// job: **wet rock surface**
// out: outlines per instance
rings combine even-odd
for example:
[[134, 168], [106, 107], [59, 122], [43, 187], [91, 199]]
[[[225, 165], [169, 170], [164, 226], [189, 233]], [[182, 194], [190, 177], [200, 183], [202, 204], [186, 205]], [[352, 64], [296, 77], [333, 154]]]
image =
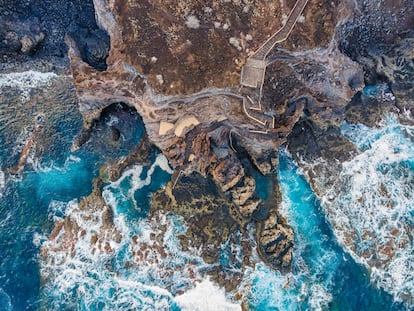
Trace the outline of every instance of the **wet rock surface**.
[[42, 248], [42, 255], [47, 261], [59, 258], [60, 262], [53, 263], [59, 265], [63, 265], [68, 260], [73, 258], [77, 255], [78, 243], [80, 240], [90, 242], [90, 250], [92, 255], [97, 254], [109, 254], [113, 252], [111, 245], [119, 244], [123, 238], [121, 232], [114, 226], [112, 209], [105, 202], [99, 189], [101, 181], [98, 178], [95, 183], [93, 192], [88, 196], [82, 199], [79, 204], [72, 209], [63, 220], [56, 223], [54, 228], [50, 235], [49, 240]]
[[[182, 216], [188, 226], [188, 233], [180, 239], [183, 248], [202, 248], [205, 262], [219, 264], [223, 245], [241, 245], [240, 253], [230, 255], [230, 262], [238, 267], [253, 265], [251, 261], [252, 249], [256, 246], [261, 259], [275, 269], [288, 273], [291, 267], [294, 234], [278, 211], [280, 200], [277, 182], [278, 148], [286, 145], [298, 164], [302, 166], [315, 191], [320, 194], [334, 184], [343, 163], [355, 157], [360, 152], [341, 132], [340, 127], [344, 121], [374, 126], [380, 121], [384, 112], [398, 112], [403, 122], [412, 123], [413, 105], [412, 6], [410, 1], [384, 1], [378, 6], [362, 1], [348, 1], [310, 2], [287, 40], [279, 45], [270, 55], [261, 98], [253, 91], [239, 87], [240, 71], [248, 56], [284, 23], [294, 1], [255, 2], [251, 1], [219, 1], [208, 5], [201, 1], [114, 1], [96, 0], [93, 4], [89, 1], [0, 3], [5, 13], [0, 17], [1, 67], [6, 73], [14, 68], [11, 64], [24, 60], [29, 68], [35, 63], [39, 71], [52, 70], [61, 74], [67, 72], [66, 50], [70, 60], [70, 69], [84, 122], [84, 130], [73, 145], [74, 149], [89, 141], [108, 107], [119, 102], [134, 108], [142, 119], [147, 133], [141, 143], [122, 161], [110, 164], [101, 170], [101, 177], [107, 180], [116, 180], [125, 168], [135, 163], [140, 163], [157, 147], [167, 158], [174, 169], [174, 175], [166, 188], [154, 194], [152, 216], [158, 211], [173, 212]], [[227, 279], [225, 271], [217, 264], [217, 269], [209, 272], [217, 282], [232, 290], [236, 288], [241, 276], [236, 273]], [[114, 124], [105, 127], [107, 141], [114, 148], [122, 137], [122, 131]], [[57, 225], [51, 239], [65, 226], [68, 240], [76, 239], [76, 225], [68, 218]], [[266, 198], [259, 195], [257, 180], [258, 174], [269, 181]], [[80, 205], [90, 207], [94, 200], [104, 206], [99, 189]], [[260, 110], [246, 107], [242, 94], [251, 96], [256, 103], [260, 100]], [[382, 84], [377, 96], [368, 96], [362, 86]], [[104, 208], [101, 212], [108, 231], [111, 226], [111, 210]], [[254, 227], [254, 241], [250, 240], [249, 230]], [[90, 238], [93, 245], [99, 242], [99, 236]], [[28, 10], [34, 16], [30, 19], [23, 18]], [[103, 244], [97, 248], [110, 252], [109, 248]], [[84, 208], [92, 214], [98, 212]]]
[[[321, 50], [309, 50], [293, 55], [283, 51], [273, 53], [266, 77], [261, 111], [247, 113], [245, 104], [237, 89], [237, 85], [241, 66], [248, 55], [247, 46], [237, 49], [235, 35], [245, 36], [251, 31], [252, 42], [249, 51], [257, 48], [265, 38], [264, 29], [279, 29], [281, 21], [265, 13], [268, 5], [275, 9], [278, 4], [250, 4], [249, 8], [258, 14], [239, 13], [241, 4], [222, 4], [210, 9], [191, 4], [184, 4], [167, 9], [165, 3], [157, 7], [151, 3], [114, 2], [96, 1], [97, 23], [109, 33], [111, 46], [105, 71], [96, 70], [85, 62], [78, 39], [68, 36], [69, 56], [86, 128], [90, 128], [106, 106], [115, 102], [123, 102], [135, 107], [143, 119], [149, 138], [166, 156], [176, 172], [169, 187], [173, 189], [185, 178], [195, 173], [214, 183], [228, 208], [227, 214], [237, 226], [231, 228], [237, 232], [243, 232], [249, 223], [257, 226], [256, 242], [259, 246], [261, 258], [276, 270], [289, 271], [294, 236], [286, 225], [286, 221], [276, 213], [280, 199], [270, 194], [265, 200], [258, 196], [252, 169], [275, 181], [278, 162], [277, 150], [284, 143], [302, 114], [314, 115], [318, 126], [324, 127], [324, 121], [336, 126], [343, 120], [342, 112], [347, 102], [352, 98], [353, 89], [361, 86], [361, 68], [341, 54], [335, 45], [327, 45], [330, 40], [314, 41], [295, 30], [292, 34], [305, 47], [322, 46]], [[216, 193], [211, 193], [201, 200], [194, 197], [202, 191], [181, 191], [180, 200], [188, 200], [177, 203], [173, 191], [165, 191], [160, 200], [179, 214], [188, 215], [176, 207], [189, 204], [193, 214], [197, 206], [208, 215], [206, 207]], [[303, 24], [301, 29], [315, 36], [319, 32], [333, 37], [333, 9], [331, 4], [316, 8], [311, 5], [304, 18], [313, 20], [322, 10], [330, 21], [322, 26]], [[204, 237], [206, 229], [213, 236], [218, 224], [206, 226], [204, 231], [196, 230], [199, 242], [207, 252], [210, 241]], [[268, 193], [277, 193], [277, 184], [272, 181]], [[262, 128], [262, 119], [268, 127], [272, 119], [275, 125], [268, 130]], [[245, 15], [249, 17], [243, 25], [238, 19]], [[223, 6], [222, 15], [213, 15]], [[293, 48], [288, 38], [285, 48]], [[219, 238], [215, 244], [217, 248], [223, 241]], [[336, 57], [339, 62], [332, 62], [330, 57]], [[213, 24], [216, 17], [221, 26]], [[190, 94], [186, 95], [165, 96], [172, 94]], [[268, 219], [278, 219], [270, 224]]]

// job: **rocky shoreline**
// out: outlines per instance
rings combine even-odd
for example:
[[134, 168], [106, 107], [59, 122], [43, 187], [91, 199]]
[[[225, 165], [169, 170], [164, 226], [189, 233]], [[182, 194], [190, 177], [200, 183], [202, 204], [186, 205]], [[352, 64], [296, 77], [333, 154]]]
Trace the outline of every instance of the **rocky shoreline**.
[[[11, 4], [5, 8], [10, 15], [1, 17], [1, 68], [4, 73], [36, 65], [39, 71], [54, 71], [59, 75], [71, 75], [83, 120], [83, 131], [71, 147], [75, 150], [88, 141], [91, 131], [104, 110], [114, 104], [121, 103], [135, 109], [143, 120], [146, 134], [141, 143], [127, 158], [102, 169], [93, 193], [82, 201], [78, 209], [90, 214], [105, 213], [104, 238], [115, 241], [120, 238], [112, 228], [110, 207], [102, 199], [102, 182], [116, 180], [129, 165], [141, 162], [157, 147], [168, 160], [174, 171], [170, 182], [152, 197], [150, 217], [156, 217], [158, 212], [172, 212], [183, 217], [188, 227], [187, 236], [181, 239], [182, 249], [201, 248], [203, 260], [208, 263], [219, 263], [218, 253], [224, 244], [242, 241], [242, 258], [231, 258], [242, 269], [255, 264], [251, 260], [255, 247], [260, 258], [271, 267], [285, 273], [291, 270], [294, 233], [278, 210], [281, 200], [277, 178], [278, 148], [286, 146], [320, 197], [334, 185], [343, 163], [352, 159], [361, 152], [343, 135], [339, 127], [345, 122], [376, 126], [386, 112], [396, 113], [404, 124], [413, 124], [414, 104], [412, 51], [414, 44], [413, 8], [406, 0], [395, 4], [384, 0], [380, 9], [361, 1], [309, 3], [300, 21], [288, 40], [272, 52], [264, 83], [261, 114], [251, 116], [246, 113], [239, 85], [240, 71], [247, 58], [269, 35], [280, 27], [294, 2], [256, 3], [221, 2], [208, 7], [198, 3], [160, 1], [148, 2], [94, 0], [90, 2], [73, 2], [76, 10], [65, 6], [67, 15], [57, 24], [55, 16], [43, 15], [42, 7], [30, 6], [34, 18], [21, 21], [24, 5]], [[76, 240], [76, 225], [70, 223], [70, 215], [62, 222], [57, 224], [42, 252], [46, 258], [50, 247], [65, 249], [68, 241]], [[229, 291], [235, 291], [241, 275], [234, 273], [230, 276], [218, 268], [209, 274]], [[254, 119], [263, 116], [275, 118], [275, 128], [265, 133]], [[363, 96], [363, 85], [375, 85], [384, 84], [383, 92], [376, 97]], [[54, 35], [46, 25], [50, 19], [60, 32]], [[98, 247], [101, 251], [111, 252], [110, 241]], [[53, 244], [61, 229], [63, 242]], [[252, 225], [255, 231], [253, 244], [249, 241]], [[386, 33], [380, 26], [386, 23], [390, 26]], [[265, 183], [257, 185], [260, 175]], [[258, 191], [265, 186], [267, 191]]]

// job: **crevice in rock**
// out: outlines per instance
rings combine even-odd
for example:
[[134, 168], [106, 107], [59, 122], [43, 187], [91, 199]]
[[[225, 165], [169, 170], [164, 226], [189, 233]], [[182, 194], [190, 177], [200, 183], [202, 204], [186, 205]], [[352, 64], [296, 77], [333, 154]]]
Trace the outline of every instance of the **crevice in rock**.
[[110, 38], [108, 34], [105, 30], [99, 29], [95, 22], [93, 25], [87, 25], [77, 22], [72, 22], [69, 28], [68, 33], [74, 40], [76, 43], [80, 53], [81, 59], [95, 69], [99, 71], [103, 71], [107, 69], [106, 60], [109, 54], [110, 44]]
[[109, 105], [103, 109], [95, 119], [91, 120], [89, 126], [84, 126], [76, 138], [72, 146], [72, 151], [76, 150], [88, 143], [101, 147], [105, 146], [109, 148], [107, 151], [111, 153], [109, 146], [120, 150], [126, 148], [125, 144], [132, 146], [137, 139], [135, 136], [140, 136], [144, 130], [143, 122], [141, 117], [138, 113], [135, 108], [121, 102], [117, 102]]

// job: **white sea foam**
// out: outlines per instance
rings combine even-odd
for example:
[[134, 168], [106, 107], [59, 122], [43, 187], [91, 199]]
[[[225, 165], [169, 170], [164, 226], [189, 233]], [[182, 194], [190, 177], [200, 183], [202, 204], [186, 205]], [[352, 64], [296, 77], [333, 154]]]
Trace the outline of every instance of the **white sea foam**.
[[59, 76], [52, 72], [46, 72], [46, 73], [35, 71], [29, 70], [31, 71], [17, 72], [5, 74], [0, 74], [0, 88], [5, 87], [10, 87], [18, 89], [21, 93], [20, 97], [22, 102], [27, 102], [30, 98], [30, 89], [42, 87], [50, 87], [53, 80], [59, 77]]
[[412, 115], [411, 110], [405, 107], [404, 106], [403, 111], [402, 113], [404, 117], [408, 120], [413, 121], [414, 119]]
[[[113, 226], [108, 226], [103, 220], [104, 207], [97, 205], [86, 208], [80, 208], [75, 200], [65, 206], [60, 202], [52, 202], [49, 208], [51, 213], [61, 213], [64, 209], [67, 220], [58, 233], [42, 245], [43, 254], [48, 254], [40, 260], [41, 274], [45, 281], [42, 293], [51, 308], [61, 308], [62, 301], [67, 302], [66, 308], [93, 310], [100, 302], [103, 310], [168, 310], [174, 304], [173, 297], [178, 293], [194, 287], [195, 282], [201, 280], [199, 270], [206, 267], [197, 250], [182, 251], [177, 235], [184, 233], [186, 229], [179, 216], [158, 214], [152, 219], [136, 219], [132, 222], [120, 211], [114, 213]], [[136, 191], [143, 185], [151, 182], [151, 176], [157, 166], [169, 170], [165, 159], [159, 155], [144, 178], [140, 178], [143, 168], [133, 167], [131, 172], [126, 172], [115, 184], [119, 184], [128, 176], [135, 175], [131, 184]], [[113, 204], [116, 211], [116, 204], [109, 199], [108, 204]]]
[[[241, 286], [239, 288], [240, 292], [246, 297], [249, 304], [253, 308], [260, 308], [264, 310], [323, 310], [327, 309], [333, 298], [331, 292], [333, 285], [333, 281], [340, 259], [334, 250], [323, 244], [327, 237], [319, 228], [318, 220], [313, 212], [314, 198], [311, 192], [306, 193], [298, 178], [293, 174], [280, 172], [282, 197], [282, 203], [279, 210], [288, 220], [295, 232], [295, 242], [293, 254], [293, 272], [283, 275], [271, 269], [261, 262], [257, 263], [253, 269], [246, 269]], [[314, 255], [309, 254], [310, 247]]]
[[[47, 279], [44, 289], [45, 294], [50, 295], [52, 303], [60, 303], [58, 297], [70, 297], [74, 303], [72, 307], [79, 306], [76, 301], [82, 301], [88, 310], [100, 300], [105, 304], [104, 310], [124, 309], [143, 310], [167, 310], [171, 307], [174, 292], [191, 288], [194, 281], [198, 279], [197, 266], [203, 267], [201, 259], [193, 255], [181, 252], [178, 241], [174, 236], [170, 236], [174, 230], [167, 230], [161, 243], [153, 240], [152, 235], [163, 235], [156, 225], [171, 227], [177, 220], [162, 214], [155, 222], [151, 223], [145, 220], [141, 220], [136, 223], [136, 228], [131, 228], [131, 224], [127, 224], [122, 216], [115, 217], [116, 228], [122, 233], [122, 241], [118, 243], [111, 243], [112, 252], [108, 253], [102, 252], [93, 253], [90, 241], [91, 234], [88, 232], [75, 242], [75, 253], [73, 257], [59, 251], [52, 252], [56, 243], [48, 241], [43, 244], [50, 251], [48, 260], [43, 262], [41, 272]], [[82, 224], [80, 217], [74, 216], [80, 224], [80, 229], [89, 230], [92, 234], [99, 231], [101, 222], [95, 218], [96, 225], [90, 222]], [[55, 241], [65, 243], [65, 238], [63, 234], [57, 236]], [[131, 238], [133, 230], [137, 238], [135, 244]], [[193, 276], [189, 274], [190, 270], [194, 272]], [[74, 211], [71, 216], [79, 211]]]
[[48, 163], [43, 163], [37, 158], [33, 156], [29, 156], [27, 160], [27, 164], [30, 164], [32, 168], [35, 172], [47, 173], [53, 171], [57, 171], [64, 172], [68, 170], [72, 164], [81, 162], [80, 158], [72, 154], [70, 154], [66, 159], [63, 165], [56, 165], [53, 161]]
[[40, 234], [42, 233], [35, 232], [33, 235], [33, 244], [36, 248], [40, 248], [41, 244], [47, 240], [47, 236], [44, 234]]
[[113, 115], [110, 115], [109, 118], [110, 118], [106, 123], [108, 126], [112, 126], [119, 123], [119, 118]]
[[183, 311], [234, 311], [241, 310], [241, 306], [239, 304], [233, 303], [227, 300], [224, 289], [220, 288], [208, 279], [204, 279], [202, 282], [197, 284], [196, 287], [186, 292], [182, 295], [174, 297], [174, 301], [182, 308]]
[[72, 210], [78, 206], [78, 203], [76, 199], [66, 202], [54, 200], [51, 201], [48, 207], [48, 216], [49, 220], [54, 220], [52, 221], [56, 222], [63, 219], [63, 218], [66, 214], [70, 214]]
[[[151, 178], [156, 168], [158, 167], [168, 173], [172, 175], [172, 169], [171, 169], [165, 156], [161, 154], [158, 154], [154, 162], [151, 166], [146, 174], [146, 176], [143, 180], [141, 177], [144, 169], [142, 165], [135, 165], [129, 169], [124, 172], [120, 178], [116, 181], [111, 183], [107, 186], [105, 186], [103, 192], [103, 196], [106, 202], [116, 211], [119, 204], [126, 201], [131, 201], [136, 209], [138, 209], [138, 204], [134, 197], [134, 193], [142, 188], [151, 184], [152, 178]], [[128, 192], [124, 193], [121, 188], [121, 186], [125, 181], [129, 181]], [[119, 196], [115, 197], [114, 190], [116, 190]]]
[[6, 178], [4, 173], [1, 169], [0, 171], [0, 197], [4, 196], [3, 195], [3, 192], [5, 188], [6, 180]]
[[320, 284], [313, 284], [310, 288], [311, 295], [310, 296], [309, 305], [311, 310], [327, 310], [329, 306], [329, 304], [332, 300], [332, 296], [326, 288], [326, 287]]
[[5, 86], [22, 88], [23, 89], [28, 88], [32, 88], [44, 85], [50, 83], [51, 80], [55, 79], [59, 76], [52, 72], [47, 72], [45, 73], [36, 71], [28, 70], [30, 71], [7, 73], [9, 74], [0, 74], [0, 87]]
[[[243, 279], [242, 287], [250, 288], [247, 296], [249, 305], [254, 308], [260, 306], [262, 310], [281, 310], [292, 311], [309, 309], [312, 310], [326, 310], [332, 300], [332, 296], [327, 288], [327, 284], [320, 284], [316, 274], [310, 271], [308, 266], [303, 262], [303, 258], [300, 258], [297, 263], [297, 268], [302, 270], [292, 273], [286, 275], [282, 275], [278, 272], [271, 269], [262, 263], [258, 263], [254, 269], [247, 269]], [[248, 286], [249, 282], [252, 285]]]
[[5, 217], [1, 219], [0, 220], [0, 228], [2, 227], [6, 227], [7, 223], [11, 220], [12, 214], [12, 212], [10, 211], [8, 211], [6, 217]]
[[[361, 153], [350, 161], [343, 163], [340, 171], [332, 188], [326, 189], [321, 189], [321, 203], [328, 216], [338, 240], [355, 259], [371, 267], [371, 275], [376, 284], [392, 294], [397, 301], [404, 301], [410, 305], [414, 306], [414, 254], [413, 233], [414, 209], [414, 127], [399, 124], [396, 117], [388, 117], [380, 127], [371, 129], [361, 125], [343, 125], [342, 132], [361, 149]], [[319, 183], [323, 184], [323, 179], [329, 177], [321, 175]]]

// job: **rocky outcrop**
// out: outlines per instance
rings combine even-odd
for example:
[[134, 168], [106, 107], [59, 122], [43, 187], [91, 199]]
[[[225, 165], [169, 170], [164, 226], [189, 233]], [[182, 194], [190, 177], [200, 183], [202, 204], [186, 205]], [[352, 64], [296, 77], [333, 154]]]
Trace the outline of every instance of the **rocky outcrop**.
[[[136, 109], [145, 125], [147, 134], [128, 155], [101, 168], [100, 179], [116, 180], [125, 168], [148, 157], [156, 145], [168, 159], [175, 171], [171, 183], [153, 196], [153, 220], [157, 210], [172, 211], [185, 219], [190, 237], [181, 237], [183, 248], [202, 248], [205, 262], [218, 264], [210, 274], [229, 290], [236, 288], [241, 276], [235, 272], [229, 278], [219, 259], [228, 245], [241, 247], [240, 255], [231, 252], [229, 262], [239, 267], [253, 265], [251, 253], [254, 242], [262, 261], [284, 272], [289, 271], [292, 259], [293, 233], [277, 210], [280, 200], [276, 178], [279, 147], [286, 144], [317, 193], [326, 199], [326, 206], [331, 206], [337, 197], [325, 189], [339, 194], [350, 179], [342, 173], [343, 165], [362, 153], [340, 132], [343, 121], [375, 126], [386, 112], [397, 112], [402, 122], [413, 124], [413, 8], [410, 0], [394, 1], [382, 0], [374, 5], [368, 1], [349, 1], [309, 2], [289, 38], [270, 53], [263, 89], [257, 94], [239, 87], [240, 71], [247, 58], [284, 23], [293, 1], [219, 1], [208, 5], [201, 1], [144, 1], [100, 0], [90, 1], [72, 0], [67, 1], [10, 1], [0, 4], [0, 48], [2, 73], [10, 72], [22, 59], [28, 62], [18, 65], [19, 70], [55, 71], [62, 76], [41, 77], [40, 87], [30, 87], [35, 75], [0, 77], [5, 83], [0, 96], [3, 103], [0, 113], [3, 129], [7, 127], [6, 146], [16, 142], [16, 119], [26, 130], [18, 138], [17, 152], [4, 164], [16, 173], [25, 165], [29, 152], [43, 153], [59, 132], [52, 127], [53, 109], [66, 109], [72, 114], [76, 99], [72, 86], [72, 75], [85, 127], [72, 147], [73, 151], [89, 140], [106, 109], [116, 103], [124, 103]], [[71, 258], [76, 254], [75, 243], [85, 238], [94, 253], [110, 254], [112, 246], [123, 237], [114, 228], [112, 211], [103, 201], [97, 184], [96, 190], [86, 198], [63, 220], [58, 223], [42, 253], [62, 251], [61, 258]], [[368, 229], [359, 236], [349, 227], [343, 243], [355, 252], [360, 242], [378, 246], [375, 254], [363, 251], [357, 253], [372, 267], [379, 268], [391, 262], [399, 245], [391, 241], [376, 245], [376, 236]], [[133, 238], [131, 266], [149, 259], [148, 250], [162, 252], [161, 234], [151, 246], [140, 244]], [[115, 126], [109, 125], [103, 145], [118, 146], [123, 133]], [[8, 85], [9, 81], [28, 83], [31, 93], [22, 104], [15, 99], [24, 96]], [[394, 208], [389, 189], [380, 183], [375, 191], [387, 207]], [[269, 182], [266, 196], [259, 196], [257, 174], [262, 174]], [[405, 228], [389, 227], [389, 236], [403, 236]], [[255, 241], [249, 241], [247, 230], [256, 227]], [[374, 97], [367, 87], [361, 92], [363, 84], [377, 86]], [[97, 227], [95, 234], [84, 233], [89, 225]], [[40, 127], [32, 126], [45, 115], [45, 124]], [[33, 103], [47, 97], [41, 109]], [[67, 48], [70, 60], [70, 77], [66, 57]], [[362, 196], [352, 203], [364, 205]], [[254, 100], [246, 104], [247, 94]], [[25, 18], [28, 11], [34, 18]]]
[[45, 39], [45, 35], [40, 26], [39, 19], [35, 17], [26, 20], [22, 22], [14, 20], [10, 17], [2, 16], [0, 20], [1, 31], [0, 36], [1, 43], [0, 50], [0, 54], [13, 53], [19, 53], [28, 54], [32, 52], [36, 49], [41, 42]]
[[68, 70], [67, 53], [67, 48], [64, 41], [65, 35], [69, 29], [71, 24], [74, 23], [89, 31], [97, 30], [98, 28], [95, 21], [92, 1], [74, 0], [49, 2], [51, 1], [16, 1], [13, 0], [0, 2], [0, 66], [13, 64], [23, 66], [22, 62], [30, 61], [34, 59], [43, 62], [49, 62], [60, 65], [64, 64]]
[[[271, 57], [272, 64], [268, 69], [260, 111], [248, 108], [237, 88], [241, 66], [250, 53], [260, 46], [268, 29], [270, 34], [281, 25], [281, 20], [264, 12], [274, 11], [282, 15], [290, 10], [282, 4], [256, 4], [219, 3], [209, 6], [193, 3], [182, 3], [171, 6], [167, 2], [157, 3], [95, 0], [97, 23], [110, 35], [110, 47], [106, 70], [98, 71], [85, 63], [81, 47], [73, 36], [67, 36], [72, 69], [86, 128], [90, 127], [105, 107], [113, 102], [123, 102], [135, 107], [143, 119], [149, 138], [167, 157], [176, 172], [169, 190], [161, 196], [171, 210], [186, 216], [188, 220], [199, 213], [208, 213], [195, 222], [200, 226], [205, 216], [213, 212], [207, 207], [212, 195], [200, 202], [192, 191], [186, 191], [187, 202], [179, 203], [189, 207], [185, 211], [174, 208], [180, 183], [195, 172], [215, 183], [229, 210], [229, 216], [242, 232], [248, 223], [258, 222], [257, 242], [262, 250], [261, 258], [277, 269], [287, 270], [292, 257], [281, 253], [291, 254], [291, 236], [287, 232], [285, 221], [276, 215], [278, 201], [272, 195], [264, 201], [259, 197], [250, 170], [257, 170], [265, 175], [274, 176], [278, 164], [277, 149], [284, 143], [295, 124], [304, 113], [319, 116], [321, 125], [328, 120], [337, 125], [343, 118], [340, 113], [361, 83], [361, 72], [358, 66], [339, 52], [336, 46], [323, 39], [313, 40], [309, 36], [318, 37], [322, 34], [332, 37], [336, 19], [332, 3], [320, 7], [310, 4], [303, 18], [314, 21], [318, 14], [325, 13], [323, 27], [302, 22], [284, 46], [293, 49], [293, 41], [305, 49], [317, 46], [325, 48], [297, 53], [284, 57], [276, 52]], [[263, 225], [270, 216], [278, 218], [277, 226]], [[275, 184], [270, 191], [277, 192]], [[333, 55], [338, 61], [332, 61]]]
[[[134, 107], [142, 118], [147, 134], [140, 145], [124, 158], [104, 166], [101, 170], [101, 179], [115, 180], [126, 167], [150, 154], [154, 144], [167, 157], [175, 172], [170, 183], [153, 197], [154, 210], [172, 211], [184, 217], [192, 240], [182, 239], [182, 246], [203, 248], [205, 262], [220, 262], [218, 255], [226, 243], [238, 243], [236, 237], [242, 235], [242, 261], [235, 254], [232, 260], [242, 266], [250, 265], [252, 245], [248, 243], [247, 227], [256, 227], [255, 242], [261, 259], [274, 268], [285, 272], [290, 269], [292, 258], [293, 232], [277, 211], [280, 200], [276, 178], [278, 163], [278, 148], [289, 141], [292, 150], [316, 156], [330, 154], [341, 159], [345, 157], [338, 128], [345, 117], [343, 112], [354, 94], [364, 84], [361, 66], [342, 54], [335, 40], [335, 28], [340, 19], [351, 12], [349, 4], [336, 1], [320, 4], [310, 2], [287, 41], [271, 52], [261, 99], [239, 87], [240, 70], [247, 58], [274, 32], [282, 25], [293, 4], [289, 1], [273, 2], [218, 2], [207, 6], [201, 2], [135, 1], [118, 1], [94, 0], [96, 21], [90, 17], [90, 3], [85, 2], [85, 12], [69, 22], [65, 18], [60, 25], [67, 28], [66, 40], [72, 76], [84, 122], [84, 129], [71, 148], [75, 150], [89, 139], [106, 108], [119, 102]], [[45, 29], [43, 20], [39, 27], [46, 35], [43, 42], [36, 45], [36, 53], [45, 53], [44, 46], [51, 46], [53, 38]], [[108, 126], [108, 144], [116, 147], [122, 134], [117, 127]], [[268, 190], [258, 189], [256, 178], [261, 173], [268, 182]], [[248, 94], [261, 106], [245, 103]], [[102, 216], [110, 224], [110, 210]], [[68, 239], [77, 239], [68, 228]], [[223, 276], [223, 271], [218, 268], [214, 275]], [[227, 282], [227, 288], [235, 288], [235, 283]], [[240, 276], [234, 274], [232, 280], [238, 280]], [[144, 154], [139, 151], [141, 147], [148, 151]], [[59, 31], [59, 41], [64, 37]], [[293, 137], [301, 137], [296, 143]]]
[[387, 0], [381, 0], [377, 6], [360, 1], [356, 1], [355, 17], [339, 27], [339, 47], [341, 51], [363, 66], [367, 85], [374, 85], [382, 83], [391, 88], [391, 92], [396, 96], [396, 104], [400, 112], [400, 119], [404, 122], [409, 122], [413, 115], [413, 84], [413, 63], [412, 56], [414, 23], [412, 18], [414, 9], [410, 0], [404, 0], [397, 3]]
[[55, 260], [58, 258], [59, 262], [52, 263], [56, 265], [63, 265], [68, 260], [74, 258], [79, 247], [80, 242], [89, 244], [91, 254], [109, 254], [113, 252], [114, 244], [119, 244], [123, 238], [121, 232], [115, 228], [113, 221], [113, 212], [110, 206], [106, 204], [99, 189], [101, 187], [99, 179], [95, 183], [95, 189], [90, 195], [82, 199], [79, 204], [69, 211], [67, 211], [67, 216], [62, 220], [57, 222], [49, 238], [48, 242], [43, 244], [41, 252], [46, 261]]
[[293, 230], [287, 225], [285, 220], [281, 219], [275, 215], [272, 215], [261, 224], [262, 228], [258, 233], [259, 248], [259, 252], [263, 258], [266, 258], [271, 264], [273, 266], [280, 267], [281, 272], [286, 272], [291, 270], [293, 252], [294, 236]]

